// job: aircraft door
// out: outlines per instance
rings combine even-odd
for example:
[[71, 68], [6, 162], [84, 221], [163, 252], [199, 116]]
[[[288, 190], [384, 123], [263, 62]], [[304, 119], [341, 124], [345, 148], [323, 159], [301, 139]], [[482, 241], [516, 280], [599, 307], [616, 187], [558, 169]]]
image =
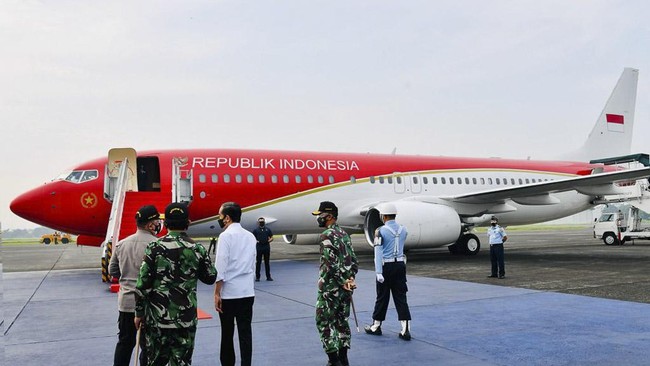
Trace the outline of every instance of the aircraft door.
[[138, 191], [138, 185], [136, 173], [136, 151], [132, 148], [114, 148], [109, 150], [108, 159], [105, 174], [104, 195], [108, 200], [112, 202], [114, 197], [121, 164], [123, 161], [127, 160], [127, 177], [125, 191]]
[[406, 191], [408, 182], [407, 181], [408, 176], [405, 176], [400, 173], [396, 172], [397, 173], [393, 173], [393, 176], [388, 178], [391, 179], [392, 177], [395, 192], [400, 194], [405, 192]]
[[138, 191], [153, 192], [159, 192], [161, 187], [160, 180], [160, 169], [158, 157], [150, 156], [137, 157], [137, 175]]
[[172, 202], [184, 202], [191, 203], [193, 199], [193, 169], [181, 169], [187, 165], [187, 161], [182, 159], [174, 158], [172, 162]]
[[418, 194], [422, 192], [422, 185], [421, 178], [418, 174], [413, 174], [413, 175], [404, 178], [408, 178], [411, 187], [411, 191], [412, 193], [416, 193]]

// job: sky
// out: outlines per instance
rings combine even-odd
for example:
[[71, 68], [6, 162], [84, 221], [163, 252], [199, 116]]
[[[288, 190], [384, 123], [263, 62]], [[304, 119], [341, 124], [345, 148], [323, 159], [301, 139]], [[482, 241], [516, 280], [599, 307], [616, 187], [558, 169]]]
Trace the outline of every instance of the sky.
[[106, 155], [111, 147], [132, 147], [138, 150], [177, 148], [227, 148], [389, 153], [395, 148], [398, 154], [525, 158], [541, 159], [578, 148], [591, 130], [624, 67], [640, 69], [632, 152], [650, 152], [650, 29], [648, 1], [563, 0], [381, 1], [64, 1], [5, 0], [0, 15], [0, 103], [1, 160], [0, 221], [3, 230], [37, 227], [10, 212], [11, 199], [52, 179], [73, 165]]

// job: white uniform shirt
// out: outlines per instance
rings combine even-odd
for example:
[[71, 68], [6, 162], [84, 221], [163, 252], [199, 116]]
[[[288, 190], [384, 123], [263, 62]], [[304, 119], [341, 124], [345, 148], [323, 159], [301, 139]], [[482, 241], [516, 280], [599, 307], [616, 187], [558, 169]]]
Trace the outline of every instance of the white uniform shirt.
[[222, 299], [234, 299], [254, 296], [255, 261], [256, 255], [256, 237], [250, 232], [241, 227], [240, 223], [232, 223], [228, 227], [219, 237], [216, 252], [215, 268], [217, 269], [217, 276], [216, 281], [223, 281], [221, 292]]
[[507, 235], [504, 229], [497, 224], [496, 226], [492, 227], [492, 226], [488, 228], [487, 233], [489, 239], [489, 243], [490, 245], [495, 244], [502, 244], [503, 242], [503, 237], [507, 236]]

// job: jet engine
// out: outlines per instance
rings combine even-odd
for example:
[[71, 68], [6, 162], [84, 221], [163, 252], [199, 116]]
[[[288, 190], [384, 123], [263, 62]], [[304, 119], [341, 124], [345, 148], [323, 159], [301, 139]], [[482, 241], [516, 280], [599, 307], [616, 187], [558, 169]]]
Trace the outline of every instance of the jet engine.
[[287, 234], [282, 236], [285, 243], [289, 244], [298, 245], [312, 245], [319, 244], [320, 234], [299, 234], [301, 235], [293, 234]]
[[[408, 231], [405, 248], [417, 248], [438, 247], [450, 244], [456, 242], [461, 234], [461, 221], [459, 216], [455, 210], [445, 205], [426, 203], [414, 201], [392, 201], [397, 210], [396, 221], [400, 224], [404, 225]], [[373, 207], [366, 213], [364, 224], [364, 232], [366, 239], [371, 246], [373, 245], [375, 230], [383, 225], [378, 209]]]

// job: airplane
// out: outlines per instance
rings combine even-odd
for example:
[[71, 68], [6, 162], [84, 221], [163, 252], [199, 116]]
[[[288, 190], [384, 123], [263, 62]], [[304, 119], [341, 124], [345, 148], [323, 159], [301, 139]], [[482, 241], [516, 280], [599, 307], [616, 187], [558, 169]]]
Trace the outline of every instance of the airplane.
[[502, 226], [539, 223], [572, 215], [595, 206], [608, 195], [629, 194], [630, 189], [646, 183], [641, 189], [646, 191], [650, 167], [621, 170], [621, 165], [589, 162], [590, 159], [629, 154], [634, 118], [638, 69], [625, 68], [585, 144], [573, 154], [581, 160], [567, 161], [543, 161], [490, 158], [437, 157], [382, 154], [222, 149], [159, 150], [138, 152], [130, 148], [112, 149], [108, 156], [85, 162], [64, 173], [60, 177], [15, 198], [9, 207], [15, 214], [32, 222], [61, 231], [76, 234], [78, 245], [100, 246], [108, 240], [124, 237], [135, 231], [134, 214], [141, 205], [153, 204], [161, 211], [172, 201], [188, 201], [192, 223], [187, 233], [194, 237], [217, 237], [221, 231], [217, 222], [219, 206], [224, 202], [235, 201], [243, 207], [242, 226], [251, 231], [260, 217], [264, 217], [268, 226], [290, 243], [295, 243], [297, 235], [316, 234], [320, 231], [311, 213], [321, 201], [333, 201], [339, 208], [338, 223], [351, 234], [363, 234], [371, 246], [375, 228], [381, 225], [380, 215], [376, 208], [379, 203], [392, 202], [397, 208], [399, 221], [410, 230], [405, 249], [448, 246], [451, 253], [477, 254], [480, 249], [480, 240], [473, 232], [476, 227], [488, 225], [492, 215], [498, 215]]

